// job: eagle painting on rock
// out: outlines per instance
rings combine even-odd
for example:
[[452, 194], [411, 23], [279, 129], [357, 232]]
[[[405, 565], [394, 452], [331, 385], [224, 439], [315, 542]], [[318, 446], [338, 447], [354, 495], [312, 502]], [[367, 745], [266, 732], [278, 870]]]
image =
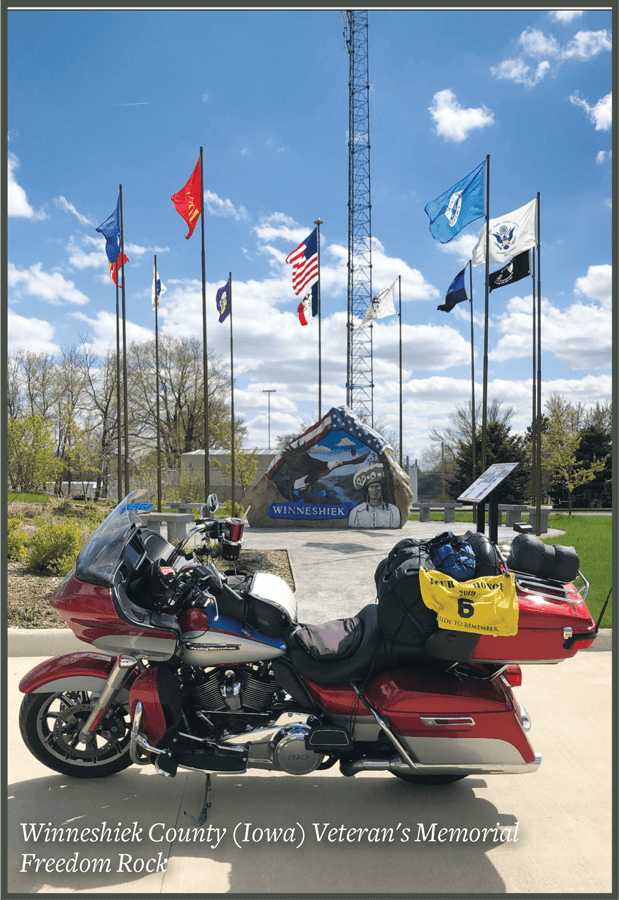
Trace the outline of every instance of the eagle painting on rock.
[[371, 450], [362, 455], [358, 454], [354, 447], [351, 448], [351, 457], [343, 460], [333, 458], [326, 460], [310, 455], [305, 448], [301, 447], [296, 448], [288, 447], [281, 452], [284, 465], [276, 477], [278, 488], [286, 499], [291, 500], [299, 499], [310, 502], [325, 498], [317, 492], [321, 489], [326, 492], [326, 496], [339, 503], [334, 492], [329, 492], [326, 486], [319, 487], [318, 483], [336, 469], [345, 466], [362, 464], [370, 454]]

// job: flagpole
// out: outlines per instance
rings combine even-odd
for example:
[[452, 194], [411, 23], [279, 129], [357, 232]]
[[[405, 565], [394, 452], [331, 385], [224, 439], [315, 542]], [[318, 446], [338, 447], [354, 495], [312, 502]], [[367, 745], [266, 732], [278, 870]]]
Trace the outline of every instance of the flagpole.
[[208, 405], [208, 370], [207, 347], [207, 322], [206, 289], [205, 240], [204, 205], [203, 150], [200, 146], [200, 199], [202, 252], [202, 301], [203, 323], [203, 380], [204, 386], [203, 390], [204, 416], [204, 447], [205, 451], [204, 464], [205, 491], [204, 498], [206, 503], [210, 490], [210, 470], [209, 447], [210, 439]]
[[[485, 472], [486, 466], [487, 413], [488, 367], [488, 338], [489, 316], [489, 233], [490, 211], [490, 154], [486, 158], [486, 237], [485, 260], [485, 302], [484, 327], [483, 389], [482, 404], [482, 435], [481, 458], [481, 473]], [[477, 530], [485, 533], [485, 502], [477, 503]]]
[[470, 292], [471, 339], [471, 368], [472, 390], [471, 430], [472, 440], [472, 480], [476, 481], [476, 430], [475, 389], [474, 358], [474, 332], [473, 309], [473, 290], [472, 267], [472, 260], [469, 260]]
[[124, 488], [127, 495], [130, 491], [129, 457], [128, 414], [127, 381], [127, 357], [126, 324], [125, 286], [124, 243], [123, 210], [122, 189], [122, 185], [119, 185], [120, 228], [120, 250], [122, 277], [122, 319], [123, 341], [123, 378], [124, 382], [123, 389], [124, 433], [125, 451], [125, 484]]
[[541, 224], [540, 201], [540, 192], [537, 192], [537, 254], [538, 258], [537, 273], [537, 312], [538, 318], [537, 337], [538, 341], [537, 356], [537, 470], [536, 534], [541, 535], [541, 505], [542, 483], [542, 461], [541, 442], [542, 424], [541, 401], [541, 302], [541, 252], [540, 229]]
[[536, 267], [535, 252], [532, 256], [531, 274], [532, 280], [532, 409], [531, 432], [531, 497], [532, 505], [536, 506], [537, 496], [537, 385], [536, 376], [537, 366], [536, 311], [537, 307], [536, 290]]
[[157, 430], [156, 434], [157, 446], [157, 507], [159, 513], [162, 509], [162, 490], [161, 467], [160, 428], [160, 402], [159, 379], [159, 350], [158, 327], [158, 304], [159, 300], [157, 286], [157, 257], [155, 254], [154, 259], [154, 296], [153, 301], [155, 309], [155, 351], [156, 373], [156, 408]]
[[233, 361], [233, 323], [232, 319], [233, 315], [232, 296], [232, 277], [230, 271], [228, 286], [228, 299], [230, 314], [230, 360], [231, 382], [231, 438], [232, 442], [231, 447], [231, 515], [235, 517], [236, 511], [235, 482], [235, 425], [234, 402], [234, 384]]
[[317, 252], [318, 270], [317, 293], [318, 330], [318, 419], [321, 420], [321, 397], [322, 393], [321, 386], [321, 289], [320, 266], [320, 226], [324, 222], [319, 218], [313, 222], [317, 227]]
[[121, 386], [120, 361], [120, 316], [119, 297], [118, 274], [118, 259], [116, 262], [116, 277], [115, 281], [116, 297], [116, 391], [117, 413], [117, 498], [119, 502], [125, 495], [123, 492], [123, 486], [122, 443]]
[[403, 468], [403, 407], [402, 364], [402, 306], [401, 283], [401, 275], [398, 276], [399, 288], [399, 398], [400, 402], [399, 417], [399, 457], [400, 467]]

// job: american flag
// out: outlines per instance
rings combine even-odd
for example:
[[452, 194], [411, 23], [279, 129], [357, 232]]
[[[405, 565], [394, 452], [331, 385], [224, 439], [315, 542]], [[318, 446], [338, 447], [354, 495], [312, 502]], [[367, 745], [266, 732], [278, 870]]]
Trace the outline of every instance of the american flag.
[[317, 228], [287, 256], [286, 262], [293, 265], [292, 278], [293, 290], [297, 296], [303, 294], [318, 281], [319, 272], [317, 238]]
[[[343, 406], [338, 408], [333, 408], [316, 423], [289, 443], [285, 449], [303, 447], [308, 450], [332, 431], [343, 431], [360, 442], [379, 455], [389, 449], [389, 444], [380, 434], [366, 425], [347, 407]], [[267, 478], [271, 480], [285, 460], [280, 452], [273, 460], [267, 471]]]

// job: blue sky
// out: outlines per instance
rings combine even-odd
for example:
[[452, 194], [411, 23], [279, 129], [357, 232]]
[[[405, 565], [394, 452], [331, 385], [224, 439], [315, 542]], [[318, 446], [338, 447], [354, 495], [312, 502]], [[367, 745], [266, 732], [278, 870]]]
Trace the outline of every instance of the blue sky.
[[[271, 393], [271, 440], [317, 418], [317, 320], [302, 328], [285, 258], [321, 217], [322, 411], [345, 403], [348, 161], [348, 61], [340, 10], [14, 9], [7, 13], [8, 231], [8, 347], [57, 354], [85, 340], [98, 352], [115, 343], [115, 295], [101, 237], [94, 229], [112, 213], [123, 184], [128, 338], [142, 341], [155, 333], [150, 293], [154, 253], [166, 290], [159, 309], [162, 333], [202, 335], [200, 229], [191, 237], [169, 198], [186, 183], [204, 146], [206, 258], [209, 347], [229, 361], [229, 328], [217, 322], [214, 293], [233, 272], [235, 412], [246, 418], [249, 448], [267, 445], [267, 387]], [[471, 398], [469, 304], [461, 304], [448, 314], [436, 310], [452, 280], [468, 260], [484, 220], [471, 223], [451, 243], [440, 245], [430, 234], [424, 207], [490, 156], [490, 216], [498, 218], [541, 195], [542, 356], [543, 399], [552, 391], [587, 405], [611, 398], [611, 10], [369, 10], [369, 50], [373, 291], [402, 278], [404, 453], [415, 459], [429, 446], [428, 429], [447, 426], [449, 412]], [[491, 293], [489, 341], [489, 396], [514, 407], [514, 430], [526, 429], [531, 415], [531, 288], [529, 279]], [[399, 421], [398, 321], [396, 316], [379, 320], [374, 327], [374, 414], [396, 434]], [[476, 394], [480, 400], [483, 350], [483, 265], [473, 268]]]

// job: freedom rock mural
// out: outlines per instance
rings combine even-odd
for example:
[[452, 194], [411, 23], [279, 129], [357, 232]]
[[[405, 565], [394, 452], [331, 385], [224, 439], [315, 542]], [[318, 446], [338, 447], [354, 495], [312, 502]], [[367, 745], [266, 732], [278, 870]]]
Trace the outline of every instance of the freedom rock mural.
[[249, 524], [258, 527], [306, 526], [314, 528], [401, 528], [407, 520], [412, 496], [408, 476], [396, 462], [392, 448], [381, 435], [367, 426], [346, 407], [333, 408], [318, 422], [287, 445], [274, 459], [266, 474], [246, 493], [244, 498]]

